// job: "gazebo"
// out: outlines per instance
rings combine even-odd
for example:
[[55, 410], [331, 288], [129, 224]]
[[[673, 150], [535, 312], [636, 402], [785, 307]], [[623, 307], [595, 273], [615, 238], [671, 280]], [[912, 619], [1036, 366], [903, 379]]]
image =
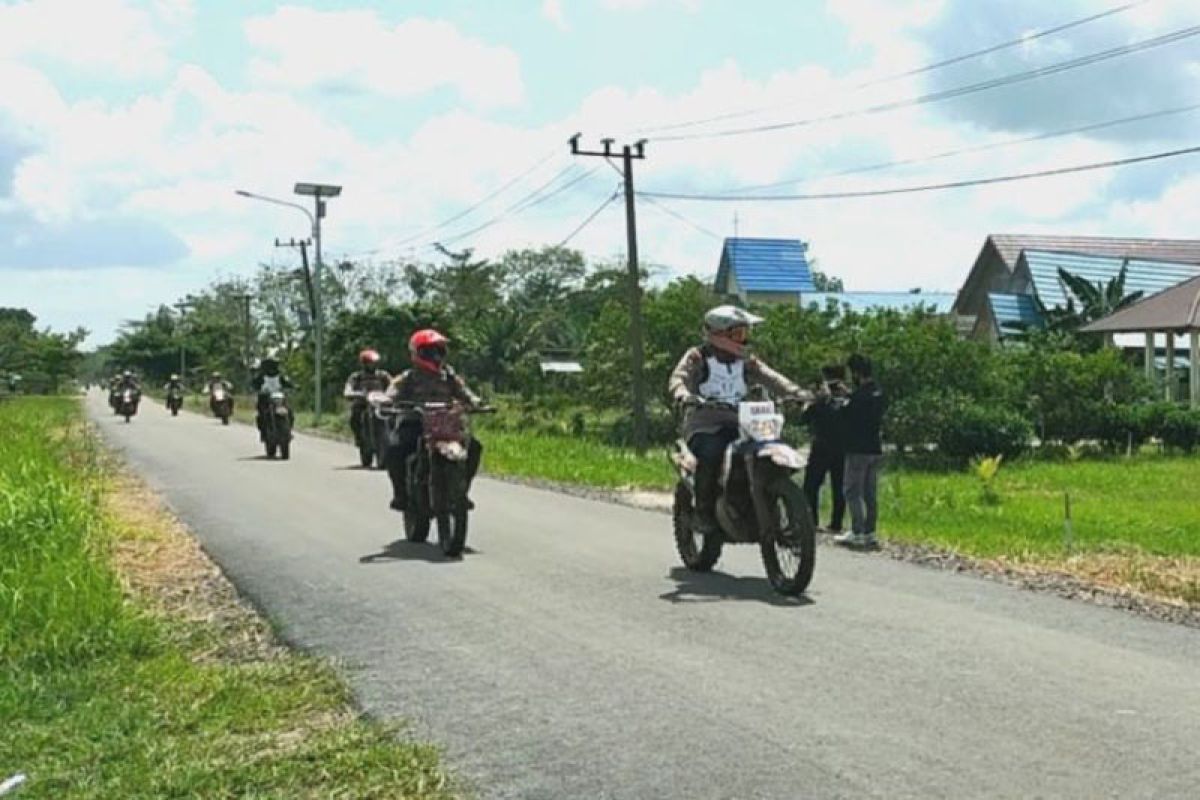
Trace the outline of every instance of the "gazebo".
[[1145, 357], [1147, 377], [1154, 381], [1157, 350], [1157, 336], [1161, 333], [1166, 340], [1165, 379], [1165, 395], [1167, 400], [1175, 400], [1176, 337], [1188, 335], [1190, 401], [1192, 408], [1200, 408], [1200, 275], [1135, 303], [1083, 327], [1082, 332], [1103, 334], [1107, 337], [1120, 333], [1145, 334]]

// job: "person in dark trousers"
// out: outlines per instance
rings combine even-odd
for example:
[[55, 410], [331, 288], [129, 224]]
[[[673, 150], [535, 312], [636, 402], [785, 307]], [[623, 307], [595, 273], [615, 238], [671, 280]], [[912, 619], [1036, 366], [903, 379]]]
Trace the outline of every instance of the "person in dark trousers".
[[869, 548], [876, 547], [877, 499], [878, 478], [883, 464], [881, 429], [886, 403], [883, 391], [874, 380], [872, 364], [868, 358], [856, 353], [848, 361], [854, 387], [841, 414], [845, 428], [846, 453], [844, 478], [846, 498], [850, 512], [853, 530], [835, 539], [840, 544], [853, 547]]
[[842, 410], [847, 401], [848, 391], [845, 382], [845, 366], [839, 364], [822, 367], [822, 383], [817, 392], [815, 402], [806, 408], [800, 419], [809, 427], [811, 442], [803, 488], [815, 524], [820, 528], [819, 513], [820, 490], [828, 475], [832, 499], [832, 511], [829, 530], [835, 533], [841, 533], [845, 509], [845, 498], [843, 490], [843, 481], [845, 454], [845, 428]]

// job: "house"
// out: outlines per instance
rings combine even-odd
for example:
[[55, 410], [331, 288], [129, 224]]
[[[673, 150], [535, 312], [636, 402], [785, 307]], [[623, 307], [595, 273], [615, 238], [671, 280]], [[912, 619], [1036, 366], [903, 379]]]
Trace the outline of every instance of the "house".
[[[1038, 295], [1049, 307], [1065, 303], [1065, 288], [1058, 283], [1057, 267], [1062, 266], [1093, 281], [1106, 281], [1118, 274], [1122, 263], [1129, 261], [1130, 266], [1126, 284], [1128, 290], [1159, 291], [1200, 270], [1200, 240], [1175, 240], [1093, 237], [1041, 236], [994, 234], [988, 236], [953, 304], [952, 311], [961, 334], [996, 341], [1023, 325], [1040, 320], [1033, 297]], [[1036, 253], [1031, 260], [1024, 255], [1031, 252]]]
[[855, 312], [864, 312], [883, 309], [905, 311], [925, 308], [936, 314], [943, 315], [950, 314], [956, 295], [952, 293], [938, 292], [910, 291], [911, 292], [852, 292], [828, 293], [820, 292], [804, 293], [801, 300], [802, 304], [807, 307], [815, 304], [818, 309], [824, 309], [830, 302], [841, 308], [847, 308]]
[[807, 244], [799, 240], [783, 239], [739, 238], [725, 238], [714, 288], [717, 294], [734, 297], [743, 303], [768, 302], [798, 303], [802, 293], [808, 294], [816, 291], [807, 257]]

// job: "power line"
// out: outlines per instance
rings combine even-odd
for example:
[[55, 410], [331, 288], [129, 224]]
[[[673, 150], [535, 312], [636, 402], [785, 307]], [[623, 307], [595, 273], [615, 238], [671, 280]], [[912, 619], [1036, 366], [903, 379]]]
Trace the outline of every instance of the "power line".
[[563, 247], [568, 244], [571, 240], [585, 229], [597, 217], [620, 196], [620, 190], [619, 188], [611, 194], [592, 212], [569, 234], [557, 244], [557, 247]]
[[714, 239], [719, 241], [725, 238], [718, 234], [688, 219], [646, 193], [638, 193], [639, 197], [659, 210], [701, 233]]
[[1100, 130], [1118, 126], [1200, 110], [1200, 103], [1137, 115], [1023, 137], [1003, 140], [916, 157], [876, 163], [764, 184], [743, 186], [715, 193], [724, 194], [771, 189], [800, 184], [823, 178], [844, 176], [930, 162], [968, 154], [988, 151]]
[[557, 151], [552, 150], [548, 152], [528, 168], [519, 173], [462, 211], [434, 225], [392, 244], [393, 247], [398, 247], [442, 229], [463, 218], [493, 199], [538, 169], [553, 157]]
[[1200, 34], [1200, 25], [1185, 28], [1145, 40], [1045, 66], [951, 89], [934, 92], [903, 100], [899, 100], [825, 115], [781, 122], [716, 131], [658, 137], [656, 141], [677, 141], [716, 138], [775, 131], [882, 113], [960, 97], [988, 90], [1009, 86], [1076, 69], [1120, 57], [1175, 43]]
[[640, 192], [640, 196], [647, 198], [719, 202], [803, 201], [859, 198], [909, 194], [1012, 182], [1111, 168], [1200, 153], [1200, 146], [1179, 149], [1139, 156], [1081, 165], [1018, 174], [888, 189], [823, 193], [783, 195], [755, 195], [737, 196], [692, 194], [657, 192]]
[[[1028, 34], [977, 50], [951, 57], [913, 69], [860, 83], [852, 87], [853, 92], [919, 75], [1025, 44], [1119, 14], [1145, 4], [1152, 0], [1137, 0], [1079, 19]], [[715, 122], [756, 115], [781, 106], [762, 106], [757, 108], [733, 112], [692, 120], [641, 129], [638, 133], [650, 133], [694, 127]]]

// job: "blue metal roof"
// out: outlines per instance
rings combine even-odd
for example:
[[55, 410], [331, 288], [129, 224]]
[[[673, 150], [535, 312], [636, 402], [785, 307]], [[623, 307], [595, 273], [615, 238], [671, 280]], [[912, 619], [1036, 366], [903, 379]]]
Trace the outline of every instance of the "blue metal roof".
[[1021, 331], [1028, 327], [1039, 327], [1044, 323], [1033, 296], [1021, 294], [988, 293], [988, 299], [992, 314], [1002, 334], [1008, 334]]
[[725, 239], [715, 287], [718, 293], [729, 293], [729, 279], [732, 271], [738, 289], [749, 292], [810, 292], [815, 290], [809, 265], [806, 258], [807, 244], [799, 240], [740, 238]]
[[802, 304], [806, 306], [814, 304], [823, 309], [830, 301], [840, 306], [848, 306], [852, 311], [859, 312], [881, 309], [900, 310], [908, 310], [922, 307], [931, 308], [934, 313], [943, 314], [949, 313], [956, 297], [955, 293], [933, 292], [851, 292], [835, 293], [805, 292], [802, 297]]
[[1047, 308], [1066, 306], [1067, 292], [1059, 278], [1058, 271], [1060, 267], [1093, 283], [1106, 283], [1118, 275], [1124, 262], [1128, 264], [1125, 288], [1127, 293], [1141, 291], [1147, 296], [1166, 290], [1200, 273], [1200, 265], [1141, 259], [1123, 259], [1119, 257], [1098, 256], [1046, 251], [1024, 250], [1021, 259], [1028, 267], [1036, 294]]

